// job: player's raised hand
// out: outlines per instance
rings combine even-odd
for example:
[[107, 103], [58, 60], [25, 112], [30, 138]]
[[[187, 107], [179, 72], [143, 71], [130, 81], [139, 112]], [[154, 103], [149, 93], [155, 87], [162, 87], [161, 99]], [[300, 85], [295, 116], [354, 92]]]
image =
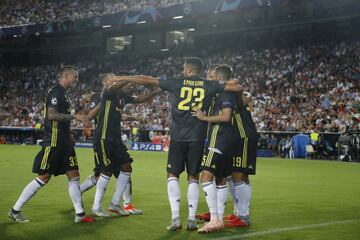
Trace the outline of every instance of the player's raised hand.
[[195, 110], [197, 111], [193, 110], [192, 112], [192, 116], [194, 116], [198, 118], [200, 120], [204, 120], [206, 116], [204, 112], [200, 110]]

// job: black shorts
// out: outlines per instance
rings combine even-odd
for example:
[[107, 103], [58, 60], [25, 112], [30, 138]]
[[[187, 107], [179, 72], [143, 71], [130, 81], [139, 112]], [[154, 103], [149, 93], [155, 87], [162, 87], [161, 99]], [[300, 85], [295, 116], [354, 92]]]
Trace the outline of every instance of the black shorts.
[[168, 157], [167, 168], [167, 172], [176, 175], [180, 175], [184, 171], [186, 166], [187, 173], [190, 175], [196, 175], [201, 171], [200, 168], [201, 159], [203, 154], [204, 142], [180, 142], [171, 140], [170, 145]]
[[201, 170], [206, 170], [212, 173], [217, 177], [226, 177], [230, 175], [231, 175], [232, 169], [232, 160], [231, 158], [219, 153], [206, 149], [204, 153], [203, 158], [201, 164]]
[[256, 171], [256, 165], [257, 149], [258, 139], [252, 138], [247, 138], [239, 140], [238, 148], [235, 149], [235, 150], [232, 161], [232, 171], [237, 172], [239, 172], [251, 175], [255, 175]]
[[36, 156], [34, 160], [33, 167], [33, 172], [40, 175], [49, 174], [57, 176], [58, 175], [64, 174], [69, 171], [78, 170], [78, 164], [76, 155], [75, 150], [73, 146], [65, 147], [59, 147], [44, 146]]
[[[97, 157], [96, 159], [95, 149], [94, 151], [94, 158], [95, 166], [93, 170], [94, 171], [94, 175], [95, 177], [99, 177], [101, 173], [99, 166], [97, 163]], [[117, 178], [120, 172], [120, 168], [118, 169], [117, 169], [113, 171], [113, 175]], [[131, 157], [130, 160], [131, 164], [133, 161], [133, 160]]]
[[109, 142], [107, 142], [100, 140], [100, 142], [95, 143], [94, 147], [95, 155], [95, 169], [101, 172], [113, 172], [120, 171], [120, 166], [123, 164], [132, 162], [132, 160], [128, 152], [127, 153], [127, 148], [122, 144], [116, 144]]

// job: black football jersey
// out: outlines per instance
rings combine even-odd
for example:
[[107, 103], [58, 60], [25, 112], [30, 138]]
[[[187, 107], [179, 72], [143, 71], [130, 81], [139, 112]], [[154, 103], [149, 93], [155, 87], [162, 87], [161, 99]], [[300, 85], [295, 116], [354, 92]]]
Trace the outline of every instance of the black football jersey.
[[206, 80], [196, 75], [187, 78], [160, 80], [160, 85], [161, 89], [169, 92], [171, 96], [172, 114], [171, 137], [174, 141], [193, 142], [204, 141], [206, 132], [207, 123], [201, 121], [196, 117], [192, 116], [191, 111], [200, 109], [204, 111], [208, 109], [212, 99], [215, 95], [217, 93], [224, 91], [224, 85], [216, 81], [212, 81]]
[[[100, 105], [101, 97], [101, 92], [100, 92], [93, 94], [91, 97], [90, 101], [89, 110], [93, 110], [99, 103]], [[98, 118], [99, 118], [99, 114], [95, 117], [94, 122], [95, 120], [95, 127], [97, 126]]]
[[234, 126], [238, 137], [242, 139], [247, 138], [258, 139], [259, 137], [254, 121], [253, 121], [251, 113], [247, 106], [243, 106], [241, 107], [237, 107], [234, 114], [235, 123]]
[[51, 88], [50, 88], [46, 96], [44, 114], [44, 129], [43, 146], [49, 146], [56, 147], [60, 145], [65, 145], [69, 143], [70, 135], [70, 121], [60, 121], [54, 120], [50, 121], [48, 118], [48, 108], [54, 108], [60, 113], [67, 114], [71, 114], [71, 105], [68, 97], [67, 97], [65, 89], [59, 84], [57, 84]]
[[100, 111], [98, 115], [98, 120], [96, 128], [94, 134], [94, 142], [99, 142], [97, 141], [103, 140], [107, 142], [112, 142], [116, 144], [121, 143], [121, 114], [125, 105], [129, 103], [133, 103], [134, 99], [130, 96], [126, 94], [114, 92], [108, 91], [110, 92], [104, 92], [101, 94], [100, 107]]
[[[228, 151], [230, 151], [233, 142], [235, 138], [235, 134], [233, 124], [232, 117], [229, 122], [215, 123], [210, 123], [209, 126], [207, 139], [208, 147], [213, 148], [220, 150], [223, 154], [227, 155]], [[233, 112], [236, 108], [236, 97], [234, 93], [228, 92], [218, 93], [209, 110], [209, 116], [216, 116], [220, 114], [223, 109], [229, 108]]]

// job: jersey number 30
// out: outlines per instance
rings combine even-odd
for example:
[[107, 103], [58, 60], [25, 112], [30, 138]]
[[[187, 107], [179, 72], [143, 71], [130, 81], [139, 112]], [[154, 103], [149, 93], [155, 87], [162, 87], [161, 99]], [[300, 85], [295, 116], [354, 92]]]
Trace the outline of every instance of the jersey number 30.
[[[195, 88], [193, 89], [189, 87], [182, 87], [181, 89], [180, 96], [183, 100], [178, 104], [178, 109], [181, 110], [187, 111], [191, 109], [190, 108], [194, 110], [200, 110], [202, 107], [202, 102], [205, 96], [205, 92], [203, 88]], [[190, 107], [190, 102], [192, 102], [191, 105]], [[193, 99], [193, 103], [192, 101]]]

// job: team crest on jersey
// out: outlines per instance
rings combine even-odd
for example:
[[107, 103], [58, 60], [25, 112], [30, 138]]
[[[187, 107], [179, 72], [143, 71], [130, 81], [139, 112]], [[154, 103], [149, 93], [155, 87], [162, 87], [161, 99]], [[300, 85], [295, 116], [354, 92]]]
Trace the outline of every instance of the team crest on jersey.
[[91, 102], [91, 103], [90, 107], [93, 108], [97, 105], [96, 104], [95, 102]]
[[54, 96], [51, 100], [51, 104], [53, 105], [57, 105], [57, 98], [55, 97]]

